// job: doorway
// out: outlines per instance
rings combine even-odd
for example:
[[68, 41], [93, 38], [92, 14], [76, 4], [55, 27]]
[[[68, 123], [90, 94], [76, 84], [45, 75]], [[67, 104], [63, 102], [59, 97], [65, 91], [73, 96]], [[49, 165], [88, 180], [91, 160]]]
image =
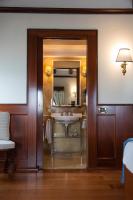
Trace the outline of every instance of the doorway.
[[[42, 76], [43, 72], [43, 42], [47, 40], [55, 40], [82, 41], [86, 41], [86, 92], [87, 96], [86, 101], [86, 117], [87, 123], [86, 121], [87, 126], [86, 135], [87, 146], [86, 151], [86, 168], [96, 167], [96, 115], [97, 93], [97, 30], [49, 30], [29, 29], [28, 32], [29, 44], [28, 53], [29, 53], [28, 57], [30, 61], [29, 63], [30, 67], [35, 69], [35, 73], [37, 74], [36, 85], [33, 86], [37, 89], [37, 125], [36, 123], [37, 131], [37, 135], [36, 139], [37, 143], [37, 152], [36, 156], [37, 160], [37, 167], [42, 169], [45, 164], [45, 158], [43, 163], [43, 157], [44, 135], [42, 134], [44, 129], [43, 124], [44, 126], [43, 119], [43, 78]], [[76, 105], [79, 101], [79, 99], [71, 101], [71, 105]], [[72, 71], [75, 73], [79, 73], [73, 67], [73, 70], [68, 70], [68, 73], [73, 73], [69, 71]], [[55, 75], [57, 72], [57, 68], [54, 71]], [[49, 70], [46, 72], [50, 73]]]
[[43, 121], [44, 125], [43, 130], [43, 144], [44, 160], [43, 169], [86, 169], [87, 165], [87, 113], [86, 100], [87, 96], [86, 89], [86, 64], [87, 44], [87, 40], [71, 39], [44, 39], [43, 42]]

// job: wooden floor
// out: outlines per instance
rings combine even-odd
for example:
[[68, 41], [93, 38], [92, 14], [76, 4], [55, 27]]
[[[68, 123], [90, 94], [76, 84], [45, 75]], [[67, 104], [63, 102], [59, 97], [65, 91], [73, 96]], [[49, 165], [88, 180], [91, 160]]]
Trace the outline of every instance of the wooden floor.
[[9, 180], [7, 176], [8, 175], [0, 174], [0, 200], [123, 200], [124, 191], [123, 190], [119, 183], [120, 171], [97, 171], [93, 172], [88, 172], [90, 173], [82, 172], [71, 172], [67, 173], [63, 172], [54, 173], [40, 172], [36, 174], [28, 174], [26, 173], [16, 174], [14, 180]]

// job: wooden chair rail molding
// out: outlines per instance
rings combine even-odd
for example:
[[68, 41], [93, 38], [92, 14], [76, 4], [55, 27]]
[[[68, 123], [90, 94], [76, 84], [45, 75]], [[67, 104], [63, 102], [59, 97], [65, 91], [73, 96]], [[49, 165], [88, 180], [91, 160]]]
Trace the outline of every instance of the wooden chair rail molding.
[[120, 8], [61, 8], [39, 7], [0, 7], [0, 13], [37, 13], [56, 14], [56, 13], [59, 14], [133, 14], [133, 8], [124, 8], [126, 9]]
[[11, 114], [19, 115], [19, 114], [23, 115], [27, 115], [28, 113], [28, 109], [26, 104], [21, 105], [23, 104], [18, 105], [20, 104], [0, 104], [0, 111], [4, 111], [2, 112], [7, 111]]

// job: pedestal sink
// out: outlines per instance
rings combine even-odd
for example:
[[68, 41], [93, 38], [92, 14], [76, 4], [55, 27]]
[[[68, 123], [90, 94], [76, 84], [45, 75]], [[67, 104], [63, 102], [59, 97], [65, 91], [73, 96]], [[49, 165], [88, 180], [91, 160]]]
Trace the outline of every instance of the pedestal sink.
[[68, 125], [73, 123], [81, 119], [82, 117], [82, 113], [73, 113], [70, 115], [64, 114], [66, 115], [64, 115], [60, 113], [52, 113], [51, 116], [53, 118], [57, 121], [65, 125], [65, 135], [68, 136]]
[[53, 113], [52, 115], [51, 113], [51, 118], [52, 116], [55, 120], [64, 121], [71, 122], [72, 121], [76, 121], [80, 119], [81, 117], [82, 119], [82, 113], [72, 113], [72, 115], [66, 115], [68, 114], [63, 115], [60, 113]]

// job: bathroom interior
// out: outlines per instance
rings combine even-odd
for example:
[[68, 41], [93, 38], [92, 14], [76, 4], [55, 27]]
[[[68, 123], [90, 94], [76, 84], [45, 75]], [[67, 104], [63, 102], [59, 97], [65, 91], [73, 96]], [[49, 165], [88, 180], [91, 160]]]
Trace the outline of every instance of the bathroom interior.
[[87, 114], [86, 103], [87, 105], [86, 74], [86, 60], [87, 44], [86, 40], [72, 39], [44, 39], [43, 42], [43, 156], [43, 169], [87, 169], [87, 124], [86, 122]]

